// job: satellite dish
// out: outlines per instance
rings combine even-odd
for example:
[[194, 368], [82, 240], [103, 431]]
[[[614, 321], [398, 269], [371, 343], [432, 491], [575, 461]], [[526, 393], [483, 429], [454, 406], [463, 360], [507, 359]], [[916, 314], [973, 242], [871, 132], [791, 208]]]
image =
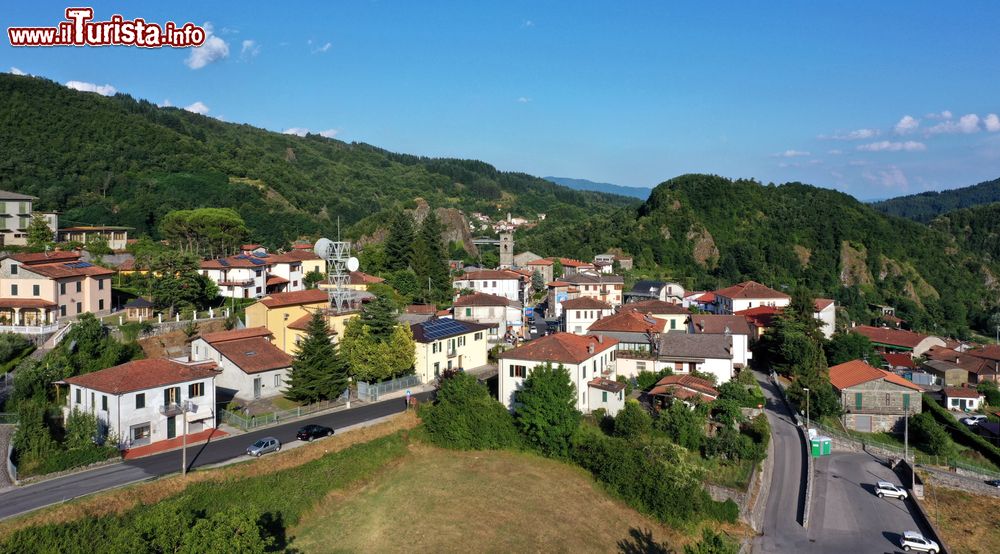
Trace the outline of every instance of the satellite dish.
[[326, 238], [320, 238], [315, 244], [314, 249], [314, 253], [321, 258], [325, 259], [329, 258], [332, 250], [333, 242]]
[[352, 257], [347, 260], [346, 265], [348, 271], [353, 272], [358, 270], [360, 266], [358, 258]]

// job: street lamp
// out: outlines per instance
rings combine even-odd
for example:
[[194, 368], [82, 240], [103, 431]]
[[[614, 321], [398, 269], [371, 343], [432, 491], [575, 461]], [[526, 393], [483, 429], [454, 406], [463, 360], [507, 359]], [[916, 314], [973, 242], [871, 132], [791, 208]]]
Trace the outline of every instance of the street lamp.
[[186, 455], [186, 442], [188, 427], [187, 413], [193, 413], [197, 411], [197, 407], [191, 400], [186, 400], [181, 404], [182, 426], [182, 476], [186, 475], [187, 470]]
[[807, 437], [809, 434], [810, 425], [809, 410], [809, 396], [810, 388], [802, 388], [806, 395], [806, 420], [807, 425], [806, 427], [806, 431]]

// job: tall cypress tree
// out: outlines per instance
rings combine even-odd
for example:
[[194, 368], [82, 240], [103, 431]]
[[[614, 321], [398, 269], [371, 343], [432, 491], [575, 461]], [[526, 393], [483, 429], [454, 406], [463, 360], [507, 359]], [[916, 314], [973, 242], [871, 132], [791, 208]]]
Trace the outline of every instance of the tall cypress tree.
[[372, 336], [381, 342], [388, 340], [394, 329], [399, 324], [396, 318], [397, 307], [391, 298], [384, 294], [376, 294], [375, 299], [363, 305], [359, 318], [360, 322], [368, 327]]
[[451, 283], [447, 264], [446, 251], [441, 237], [444, 230], [443, 225], [432, 210], [425, 219], [420, 229], [419, 236], [414, 249], [413, 267], [418, 277], [421, 290], [421, 296], [428, 301], [439, 301], [447, 299], [451, 293]]
[[330, 342], [329, 329], [325, 315], [321, 311], [316, 311], [310, 321], [307, 330], [307, 337], [298, 345], [291, 370], [286, 397], [296, 401], [314, 402], [339, 396], [348, 387], [348, 369], [346, 361], [338, 352], [338, 347]]
[[391, 222], [385, 244], [386, 263], [389, 270], [394, 271], [408, 268], [413, 262], [415, 234], [412, 220], [409, 215], [400, 210]]

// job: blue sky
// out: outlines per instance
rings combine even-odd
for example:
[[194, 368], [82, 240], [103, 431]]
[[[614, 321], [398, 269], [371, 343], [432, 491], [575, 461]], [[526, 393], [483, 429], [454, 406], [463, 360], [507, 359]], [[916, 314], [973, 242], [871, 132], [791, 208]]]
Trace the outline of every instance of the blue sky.
[[[117, 13], [153, 22], [210, 23], [213, 37], [201, 51], [115, 47], [89, 48], [14, 48], [0, 40], [0, 71], [19, 71], [86, 88], [90, 84], [278, 131], [308, 130], [412, 154], [480, 159], [505, 169], [647, 187], [686, 172], [706, 172], [778, 183], [797, 180], [846, 191], [864, 200], [967, 185], [1000, 177], [1000, 40], [998, 2], [963, 2], [960, 10], [943, 3], [915, 2], [430, 2], [384, 1], [323, 2], [291, 11], [287, 3], [197, 2], [93, 4], [97, 21]], [[57, 24], [67, 4], [32, 2], [3, 10], [1, 27]]]

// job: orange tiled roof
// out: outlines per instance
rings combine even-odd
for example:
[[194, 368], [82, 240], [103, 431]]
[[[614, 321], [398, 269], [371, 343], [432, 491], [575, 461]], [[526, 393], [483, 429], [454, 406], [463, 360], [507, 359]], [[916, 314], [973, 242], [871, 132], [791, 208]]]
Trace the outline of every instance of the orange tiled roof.
[[[519, 347], [506, 351], [499, 356], [503, 359], [528, 360], [542, 363], [547, 362], [569, 364], [579, 364], [598, 354], [614, 347], [619, 342], [612, 338], [601, 338], [594, 336], [582, 336], [564, 332], [560, 332], [531, 341]], [[595, 351], [589, 352], [590, 346]]]
[[215, 364], [205, 364], [187, 365], [165, 359], [142, 359], [86, 374], [65, 379], [69, 383], [111, 394], [118, 395], [128, 392], [155, 388], [185, 382], [217, 376], [217, 372], [210, 368]]
[[271, 294], [261, 299], [259, 302], [269, 308], [274, 308], [304, 304], [313, 304], [329, 301], [329, 296], [326, 291], [319, 289], [308, 289], [299, 291], [277, 293]]
[[861, 325], [852, 329], [853, 332], [866, 336], [873, 342], [893, 346], [913, 348], [929, 336], [906, 330], [892, 329]]
[[922, 388], [896, 374], [872, 367], [860, 360], [853, 360], [829, 368], [829, 374], [831, 383], [836, 389], [843, 390], [864, 383], [880, 379], [921, 392]]
[[610, 315], [596, 321], [590, 326], [589, 333], [602, 331], [609, 332], [620, 332], [643, 333], [649, 332], [658, 333], [662, 333], [665, 327], [666, 321], [662, 319], [649, 317], [643, 314], [633, 311], [623, 311], [616, 314]]
[[716, 296], [722, 296], [733, 299], [790, 299], [790, 296], [754, 281], [747, 281], [714, 292]]

